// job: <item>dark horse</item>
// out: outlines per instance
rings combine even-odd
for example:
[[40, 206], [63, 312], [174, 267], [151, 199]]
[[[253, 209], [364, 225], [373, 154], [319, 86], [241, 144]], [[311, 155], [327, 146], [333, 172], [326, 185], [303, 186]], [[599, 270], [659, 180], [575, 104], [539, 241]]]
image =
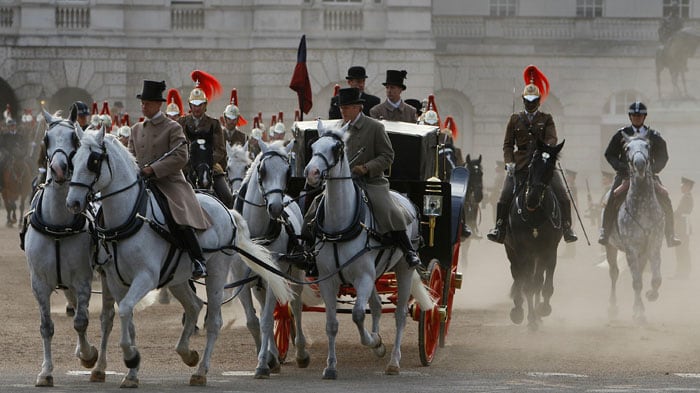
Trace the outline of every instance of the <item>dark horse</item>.
[[551, 312], [550, 299], [553, 293], [553, 276], [557, 259], [557, 248], [562, 236], [560, 209], [556, 198], [550, 187], [550, 182], [555, 174], [557, 158], [565, 142], [552, 147], [538, 140], [529, 165], [526, 179], [519, 183], [509, 214], [505, 242], [505, 246], [511, 267], [511, 273], [514, 281], [511, 288], [511, 296], [515, 305], [510, 313], [511, 320], [517, 324], [523, 322], [524, 314], [522, 306], [524, 297], [528, 305], [528, 325], [531, 330], [537, 330], [541, 317], [548, 316]]
[[[700, 31], [692, 27], [687, 27], [678, 31], [671, 36], [666, 43], [657, 49], [655, 58], [657, 91], [660, 99], [661, 98], [660, 77], [662, 71], [666, 68], [668, 68], [673, 87], [674, 95], [679, 98], [688, 98], [689, 96], [687, 89], [685, 75], [687, 71], [687, 60], [694, 55], [700, 42]], [[679, 75], [683, 86], [679, 86], [678, 79]]]
[[189, 164], [187, 168], [186, 178], [195, 190], [206, 191], [211, 191], [213, 186], [212, 167], [213, 147], [208, 143], [206, 139], [197, 139], [192, 141], [190, 147], [190, 157]]
[[[464, 208], [462, 213], [463, 239], [467, 239], [473, 237], [477, 239], [481, 239], [478, 228], [481, 217], [481, 211], [479, 206], [483, 198], [483, 169], [481, 165], [482, 158], [480, 154], [479, 159], [472, 159], [468, 153], [464, 166], [469, 172], [469, 179], [466, 194], [464, 201]], [[464, 242], [463, 247], [463, 255], [467, 255], [466, 253], [471, 242], [469, 240]]]
[[32, 191], [32, 173], [29, 165], [26, 160], [18, 154], [9, 154], [3, 166], [2, 174], [3, 180], [2, 198], [7, 214], [6, 226], [11, 228], [18, 219], [17, 211], [18, 207], [20, 218], [24, 213], [25, 205]]

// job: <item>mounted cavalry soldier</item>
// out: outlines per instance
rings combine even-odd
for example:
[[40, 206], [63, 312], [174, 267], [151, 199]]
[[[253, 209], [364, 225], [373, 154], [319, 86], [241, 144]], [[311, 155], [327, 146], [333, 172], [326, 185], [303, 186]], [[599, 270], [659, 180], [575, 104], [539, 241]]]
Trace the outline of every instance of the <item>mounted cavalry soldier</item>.
[[[349, 157], [355, 157], [354, 161], [350, 163], [354, 181], [362, 188], [370, 202], [376, 225], [376, 231], [382, 234], [388, 234], [403, 252], [410, 268], [414, 268], [420, 265], [421, 261], [406, 232], [406, 228], [411, 222], [410, 213], [394, 202], [390, 194], [389, 181], [385, 178], [384, 173], [392, 164], [394, 157], [394, 151], [389, 138], [382, 123], [364, 115], [362, 111], [364, 101], [360, 96], [360, 90], [356, 88], [345, 88], [339, 90], [338, 101], [343, 123], [348, 125], [345, 144], [345, 153]], [[306, 213], [305, 222], [311, 222], [315, 217], [318, 197]]]
[[[207, 161], [212, 173], [214, 194], [229, 208], [233, 208], [233, 197], [227, 183], [224, 170], [227, 164], [226, 142], [219, 120], [206, 115], [208, 101], [221, 93], [221, 86], [218, 80], [208, 73], [196, 69], [190, 74], [196, 86], [190, 93], [188, 101], [191, 113], [178, 120], [190, 144], [190, 158], [194, 149], [199, 149], [203, 147], [206, 151], [208, 156]], [[204, 145], [196, 143], [200, 140], [204, 140]], [[190, 161], [189, 170], [194, 170]]]
[[225, 106], [222, 116], [223, 130], [225, 139], [232, 147], [235, 143], [244, 146], [249, 137], [242, 131], [238, 127], [246, 125], [247, 121], [240, 115], [238, 104], [237, 89], [232, 89], [229, 105]]
[[614, 222], [619, 204], [623, 198], [619, 196], [626, 193], [615, 190], [624, 183], [623, 190], [629, 186], [629, 171], [624, 146], [624, 134], [628, 136], [642, 135], [649, 139], [651, 153], [652, 170], [656, 184], [656, 196], [661, 206], [665, 216], [665, 234], [668, 247], [674, 247], [682, 243], [675, 236], [674, 229], [673, 208], [668, 192], [663, 186], [658, 176], [659, 172], [664, 169], [668, 161], [668, 155], [666, 143], [659, 132], [648, 127], [644, 124], [647, 113], [647, 107], [642, 102], [636, 101], [629, 106], [628, 113], [632, 125], [620, 129], [613, 135], [605, 152], [605, 157], [616, 173], [608, 199], [603, 211], [603, 220], [598, 241], [601, 245], [607, 245], [610, 232], [613, 228]]
[[[549, 82], [545, 75], [534, 65], [529, 65], [524, 71], [525, 86], [522, 95], [524, 110], [511, 115], [506, 130], [503, 146], [504, 160], [507, 173], [497, 206], [496, 226], [487, 235], [488, 239], [501, 244], [505, 241], [506, 220], [515, 192], [515, 186], [521, 183], [527, 175], [532, 151], [537, 139], [551, 146], [557, 145], [557, 134], [555, 125], [551, 114], [540, 111], [539, 106], [546, 98], [549, 92]], [[559, 202], [561, 211], [563, 238], [568, 243], [577, 241], [577, 235], [572, 231], [571, 203], [563, 183], [560, 172], [556, 171], [550, 183], [552, 190]]]
[[176, 235], [187, 250], [193, 263], [192, 279], [206, 277], [205, 259], [194, 230], [205, 230], [212, 226], [210, 218], [199, 204], [192, 188], [187, 182], [182, 171], [188, 160], [188, 153], [185, 136], [180, 125], [167, 117], [161, 111], [162, 103], [166, 101], [162, 96], [166, 86], [164, 82], [144, 80], [142, 93], [136, 96], [141, 100], [141, 107], [145, 120], [134, 125], [129, 139], [128, 148], [137, 160], [143, 178], [148, 179], [149, 188], [162, 195], [167, 202], [167, 207], [177, 228], [170, 228], [176, 230]]

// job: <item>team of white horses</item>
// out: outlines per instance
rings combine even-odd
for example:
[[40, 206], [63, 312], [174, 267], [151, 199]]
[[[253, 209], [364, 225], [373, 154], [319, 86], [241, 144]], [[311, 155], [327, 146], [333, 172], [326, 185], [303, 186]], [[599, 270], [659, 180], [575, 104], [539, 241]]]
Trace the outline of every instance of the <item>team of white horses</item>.
[[[161, 209], [139, 174], [137, 163], [125, 147], [103, 129], [82, 130], [73, 123], [43, 111], [48, 127], [45, 140], [48, 163], [48, 179], [33, 199], [23, 243], [30, 271], [32, 290], [39, 304], [44, 357], [36, 386], [53, 386], [51, 344], [54, 328], [50, 312], [50, 296], [55, 289], [62, 289], [75, 309], [74, 324], [78, 337], [75, 353], [85, 368], [93, 368], [90, 381], [105, 382], [106, 352], [116, 305], [121, 324], [120, 344], [128, 371], [120, 386], [137, 388], [140, 353], [135, 343], [134, 306], [152, 290], [167, 286], [185, 310], [183, 329], [175, 350], [186, 364], [197, 369], [190, 379], [190, 385], [205, 385], [212, 353], [222, 323], [221, 306], [225, 287], [231, 278], [237, 283], [256, 277], [237, 292], [259, 355], [254, 377], [262, 379], [279, 370], [279, 356], [273, 333], [273, 312], [276, 302], [289, 303], [294, 317], [296, 360], [299, 367], [306, 367], [310, 360], [301, 321], [303, 272], [278, 257], [288, 252], [289, 238], [300, 235], [303, 219], [301, 209], [285, 192], [291, 171], [289, 155], [293, 144], [259, 142], [262, 152], [252, 161], [245, 146], [229, 147], [228, 176], [234, 190], [241, 213], [229, 209], [209, 194], [197, 193], [198, 201], [214, 222], [213, 227], [197, 235], [207, 258], [206, 294], [209, 308], [205, 318], [206, 344], [202, 358], [188, 345], [203, 303], [189, 285], [191, 269], [189, 257], [174, 245]], [[335, 343], [338, 326], [336, 308], [338, 288], [343, 282], [352, 284], [358, 294], [351, 318], [357, 326], [361, 342], [380, 357], [386, 352], [379, 331], [380, 308], [373, 282], [388, 269], [397, 273], [396, 335], [386, 374], [399, 374], [401, 355], [400, 347], [411, 295], [424, 311], [433, 307], [434, 303], [416, 271], [407, 269], [400, 253], [380, 253], [376, 241], [362, 231], [356, 238], [340, 243], [318, 242], [314, 245], [320, 277], [330, 277], [318, 283], [326, 310], [326, 332], [329, 342], [324, 379], [337, 379]], [[357, 197], [344, 148], [345, 128], [326, 129], [323, 122], [318, 123], [319, 139], [312, 145], [313, 157], [305, 168], [306, 182], [313, 186], [325, 181], [322, 230], [338, 234], [354, 224], [361, 199]], [[87, 327], [93, 272], [98, 271], [102, 281], [101, 342], [99, 351], [87, 341]], [[656, 253], [650, 255], [654, 274], [652, 299], [660, 285]], [[643, 312], [637, 289], [642, 287], [635, 275], [635, 317]], [[408, 229], [410, 238], [418, 238], [418, 214]], [[372, 312], [372, 331], [363, 326], [368, 303]], [[252, 301], [253, 291], [262, 307], [259, 320]], [[393, 194], [410, 212], [415, 210], [405, 197]], [[372, 222], [368, 211], [361, 221]], [[102, 211], [93, 211], [98, 201]], [[635, 141], [627, 142], [637, 150]]]

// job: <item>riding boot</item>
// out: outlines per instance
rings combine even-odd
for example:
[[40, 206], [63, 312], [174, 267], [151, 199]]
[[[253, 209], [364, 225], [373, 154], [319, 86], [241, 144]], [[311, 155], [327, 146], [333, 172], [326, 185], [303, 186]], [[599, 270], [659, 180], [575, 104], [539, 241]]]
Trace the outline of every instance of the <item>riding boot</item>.
[[577, 241], [578, 239], [572, 228], [571, 206], [569, 201], [563, 201], [561, 204], [562, 226], [563, 236], [565, 242], [570, 243]]
[[668, 196], [663, 196], [659, 193], [657, 193], [659, 201], [665, 216], [665, 235], [668, 247], [675, 247], [681, 244], [681, 240], [676, 237], [675, 233], [673, 211], [670, 199]]
[[504, 243], [506, 231], [505, 224], [505, 220], [508, 213], [508, 208], [509, 206], [504, 203], [500, 202], [497, 204], [496, 215], [496, 223], [494, 228], [487, 234], [487, 238], [492, 241], [502, 244]]
[[598, 242], [600, 244], [606, 246], [608, 245], [608, 240], [611, 229], [613, 225], [614, 211], [616, 210], [612, 207], [613, 201], [612, 195], [609, 199], [607, 204], [603, 207], [602, 220]]
[[233, 205], [234, 199], [229, 186], [227, 182], [224, 174], [219, 174], [214, 176], [213, 187], [214, 191], [216, 195], [219, 199], [228, 209], [232, 209]]
[[207, 276], [206, 267], [206, 262], [201, 248], [193, 228], [189, 227], [183, 227], [181, 230], [181, 237], [193, 264], [192, 275], [192, 279], [199, 279]]
[[404, 253], [405, 258], [408, 265], [409, 269], [413, 269], [421, 265], [421, 261], [411, 242], [408, 237], [406, 231], [392, 231], [391, 235], [396, 244], [401, 248]]

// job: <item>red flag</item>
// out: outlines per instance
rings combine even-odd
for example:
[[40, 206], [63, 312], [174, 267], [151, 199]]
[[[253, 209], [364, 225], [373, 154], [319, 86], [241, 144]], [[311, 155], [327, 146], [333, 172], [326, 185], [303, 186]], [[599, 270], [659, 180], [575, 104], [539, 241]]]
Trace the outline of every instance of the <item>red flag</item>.
[[306, 44], [305, 35], [303, 35], [299, 45], [297, 57], [297, 63], [295, 67], [289, 87], [297, 93], [299, 102], [299, 107], [303, 113], [308, 114], [312, 107], [312, 91], [307, 69], [306, 64]]

